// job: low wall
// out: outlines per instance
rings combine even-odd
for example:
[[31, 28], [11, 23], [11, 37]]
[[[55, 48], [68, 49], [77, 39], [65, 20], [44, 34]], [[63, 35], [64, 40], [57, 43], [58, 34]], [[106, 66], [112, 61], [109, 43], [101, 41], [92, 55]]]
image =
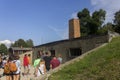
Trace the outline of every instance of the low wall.
[[115, 32], [109, 31], [108, 30], [109, 38], [109, 43], [112, 39], [113, 38], [119, 36], [120, 36], [120, 34]]

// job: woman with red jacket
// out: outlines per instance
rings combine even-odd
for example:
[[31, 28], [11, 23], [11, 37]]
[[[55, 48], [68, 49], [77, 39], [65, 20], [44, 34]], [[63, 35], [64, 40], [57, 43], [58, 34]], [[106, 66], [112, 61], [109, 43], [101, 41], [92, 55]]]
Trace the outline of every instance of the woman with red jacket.
[[27, 54], [25, 54], [23, 60], [24, 72], [24, 74], [27, 74], [28, 69], [28, 65], [29, 63]]

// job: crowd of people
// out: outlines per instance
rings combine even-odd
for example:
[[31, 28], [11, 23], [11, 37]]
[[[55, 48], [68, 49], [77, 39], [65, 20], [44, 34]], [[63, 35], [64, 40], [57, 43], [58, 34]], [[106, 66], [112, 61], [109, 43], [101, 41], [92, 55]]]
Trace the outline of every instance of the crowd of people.
[[47, 52], [43, 53], [42, 51], [37, 52], [39, 53], [37, 57], [34, 62], [34, 66], [35, 70], [34, 74], [35, 76], [39, 76], [46, 73], [47, 72], [51, 69], [53, 69], [57, 67], [61, 64], [62, 64], [62, 58], [60, 54], [59, 53], [59, 57], [53, 56], [52, 56]]
[[[59, 66], [61, 63], [62, 65], [62, 57], [60, 53], [58, 57], [54, 56], [52, 56], [47, 52], [43, 53], [42, 51], [38, 51], [38, 53], [37, 57], [34, 61], [33, 66], [32, 64], [31, 55], [29, 54], [25, 54], [23, 58], [23, 65], [21, 62], [19, 58], [20, 58], [19, 55], [11, 55], [7, 58], [8, 57], [1, 58], [1, 54], [0, 57], [0, 70], [3, 69], [3, 75], [1, 76], [6, 76], [6, 80], [20, 80], [20, 73], [22, 73], [23, 76], [30, 75], [31, 75], [30, 70], [32, 65], [34, 68], [34, 74], [32, 74], [36, 77], [37, 77], [44, 74], [50, 70], [55, 68]], [[24, 68], [24, 72], [21, 72], [21, 67], [22, 65]], [[7, 70], [7, 66], [10, 70], [10, 71]], [[12, 68], [10, 67], [12, 64]], [[14, 64], [16, 65], [13, 65]], [[12, 69], [13, 68], [15, 69]]]
[[19, 59], [20, 58], [19, 55], [11, 55], [7, 58], [8, 57], [4, 57], [3, 60], [0, 55], [0, 70], [3, 69], [4, 70], [2, 75], [0, 77], [2, 76], [6, 76], [6, 80], [19, 80], [20, 78], [20, 73], [21, 69], [20, 71], [21, 67], [21, 63]]

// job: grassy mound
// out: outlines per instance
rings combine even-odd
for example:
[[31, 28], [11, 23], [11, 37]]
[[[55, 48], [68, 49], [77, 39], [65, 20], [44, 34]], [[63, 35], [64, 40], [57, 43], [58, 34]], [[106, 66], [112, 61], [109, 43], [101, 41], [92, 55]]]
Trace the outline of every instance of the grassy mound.
[[83, 58], [85, 59], [80, 59], [80, 61], [76, 62], [65, 67], [61, 70], [53, 74], [49, 77], [49, 80], [120, 80], [120, 37], [115, 37], [117, 38], [114, 38], [111, 42], [106, 45], [108, 46], [103, 47], [98, 50], [91, 53], [85, 57]]

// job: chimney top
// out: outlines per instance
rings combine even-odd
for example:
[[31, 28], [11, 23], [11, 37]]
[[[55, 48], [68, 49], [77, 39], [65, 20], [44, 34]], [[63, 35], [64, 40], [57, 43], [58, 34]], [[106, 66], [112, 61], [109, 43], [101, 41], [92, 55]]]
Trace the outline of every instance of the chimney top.
[[79, 19], [70, 19], [69, 22], [69, 39], [73, 38], [77, 38], [80, 37], [80, 23]]

